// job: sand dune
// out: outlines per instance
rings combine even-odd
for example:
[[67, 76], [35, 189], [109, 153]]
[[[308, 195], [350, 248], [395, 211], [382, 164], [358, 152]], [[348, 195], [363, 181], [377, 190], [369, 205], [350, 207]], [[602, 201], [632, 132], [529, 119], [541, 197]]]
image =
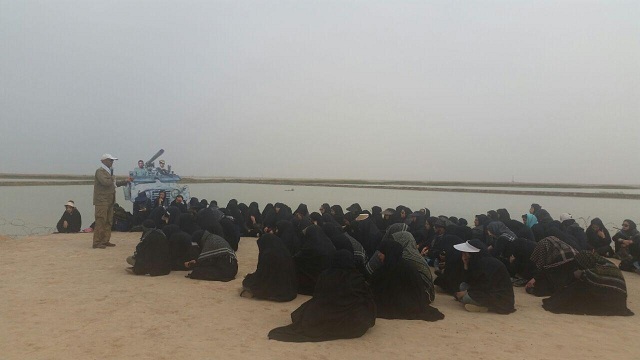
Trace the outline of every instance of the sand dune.
[[526, 294], [522, 288], [515, 288], [517, 312], [510, 315], [468, 313], [448, 295], [438, 294], [434, 305], [446, 315], [445, 319], [436, 323], [378, 319], [375, 326], [359, 339], [297, 344], [271, 341], [266, 338], [269, 329], [290, 323], [290, 312], [309, 298], [304, 295], [287, 304], [239, 298], [242, 278], [255, 269], [258, 253], [254, 238], [242, 238], [238, 252], [239, 272], [237, 279], [227, 283], [198, 281], [185, 278], [186, 272], [176, 272], [160, 277], [136, 276], [126, 273], [125, 257], [132, 254], [139, 237], [137, 233], [113, 233], [112, 240], [118, 247], [101, 250], [91, 248], [91, 234], [60, 234], [18, 239], [0, 239], [1, 268], [0, 289], [0, 359], [339, 359], [399, 359], [418, 358], [441, 359], [455, 357], [474, 359], [636, 359], [640, 358], [640, 345], [636, 344], [640, 311], [640, 275], [625, 273], [629, 294], [629, 308], [639, 315], [631, 317], [599, 317], [551, 314], [541, 309], [541, 299]]

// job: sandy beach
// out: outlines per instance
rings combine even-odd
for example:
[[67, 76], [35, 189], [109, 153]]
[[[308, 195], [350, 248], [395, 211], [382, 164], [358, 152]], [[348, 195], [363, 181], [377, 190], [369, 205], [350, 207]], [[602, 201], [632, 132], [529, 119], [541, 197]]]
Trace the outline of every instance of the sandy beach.
[[463, 358], [474, 359], [640, 359], [640, 345], [635, 342], [640, 328], [640, 276], [625, 272], [629, 294], [628, 307], [638, 315], [630, 317], [600, 317], [551, 314], [541, 308], [541, 299], [525, 293], [523, 288], [515, 288], [517, 312], [510, 315], [468, 313], [448, 295], [439, 293], [433, 305], [445, 314], [445, 320], [434, 322], [377, 319], [375, 326], [359, 339], [314, 343], [285, 343], [267, 340], [269, 329], [290, 323], [290, 313], [310, 297], [300, 296], [290, 303], [277, 303], [241, 298], [239, 294], [243, 277], [256, 269], [258, 250], [254, 238], [242, 238], [238, 251], [239, 271], [236, 280], [227, 283], [200, 281], [185, 278], [186, 272], [176, 272], [160, 277], [138, 276], [127, 274], [125, 258], [134, 252], [140, 233], [114, 233], [112, 239], [116, 248], [91, 249], [91, 234], [57, 234], [18, 239], [0, 238], [1, 268], [0, 289], [0, 359], [355, 359]]

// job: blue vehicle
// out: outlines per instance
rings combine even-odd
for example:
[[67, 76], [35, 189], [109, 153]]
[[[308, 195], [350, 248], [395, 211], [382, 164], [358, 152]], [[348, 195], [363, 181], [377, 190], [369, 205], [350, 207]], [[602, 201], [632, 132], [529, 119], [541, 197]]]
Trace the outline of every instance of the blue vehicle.
[[174, 200], [178, 195], [182, 195], [183, 199], [188, 203], [190, 199], [189, 190], [187, 185], [181, 185], [177, 183], [182, 179], [171, 170], [171, 165], [166, 169], [160, 167], [156, 168], [154, 162], [159, 157], [165, 152], [161, 148], [152, 158], [145, 163], [144, 171], [130, 171], [129, 175], [134, 180], [124, 187], [124, 198], [134, 203], [136, 198], [141, 192], [145, 192], [147, 197], [153, 201], [157, 198], [159, 193], [163, 190], [166, 194], [167, 204]]

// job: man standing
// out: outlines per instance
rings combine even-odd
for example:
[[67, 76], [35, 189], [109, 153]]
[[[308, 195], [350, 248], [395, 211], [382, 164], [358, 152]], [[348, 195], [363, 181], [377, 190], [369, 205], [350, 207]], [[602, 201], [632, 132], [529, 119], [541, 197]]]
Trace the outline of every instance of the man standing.
[[115, 201], [115, 193], [116, 187], [125, 185], [130, 181], [130, 177], [126, 180], [117, 182], [112, 170], [113, 162], [118, 159], [107, 152], [101, 156], [101, 166], [96, 170], [94, 180], [94, 186], [93, 203], [95, 207], [95, 226], [93, 236], [93, 248], [105, 249], [103, 248], [115, 246], [116, 245], [110, 242], [111, 231], [113, 220], [113, 208]]

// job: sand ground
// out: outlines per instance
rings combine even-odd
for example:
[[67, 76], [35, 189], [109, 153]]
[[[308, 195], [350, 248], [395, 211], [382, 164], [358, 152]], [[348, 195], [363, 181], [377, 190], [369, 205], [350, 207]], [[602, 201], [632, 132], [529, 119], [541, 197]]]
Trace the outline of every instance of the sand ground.
[[434, 323], [415, 321], [378, 319], [375, 326], [359, 339], [314, 343], [285, 343], [267, 340], [269, 329], [290, 323], [290, 313], [310, 297], [300, 296], [290, 303], [275, 303], [238, 297], [243, 276], [255, 270], [258, 252], [254, 238], [242, 238], [238, 252], [239, 272], [235, 280], [227, 283], [200, 281], [185, 278], [186, 272], [176, 272], [160, 277], [138, 276], [127, 274], [125, 258], [132, 254], [140, 233], [113, 233], [112, 240], [118, 246], [104, 249], [91, 249], [91, 234], [58, 234], [18, 239], [0, 238], [0, 359], [341, 359], [439, 359], [463, 357], [469, 359], [640, 359], [640, 344], [637, 339], [640, 331], [640, 276], [625, 272], [629, 294], [628, 306], [639, 315], [628, 317], [600, 317], [550, 314], [542, 309], [541, 300], [525, 293], [523, 288], [515, 288], [517, 312], [509, 315], [468, 313], [448, 295], [438, 294], [434, 305], [445, 314], [445, 319]]

